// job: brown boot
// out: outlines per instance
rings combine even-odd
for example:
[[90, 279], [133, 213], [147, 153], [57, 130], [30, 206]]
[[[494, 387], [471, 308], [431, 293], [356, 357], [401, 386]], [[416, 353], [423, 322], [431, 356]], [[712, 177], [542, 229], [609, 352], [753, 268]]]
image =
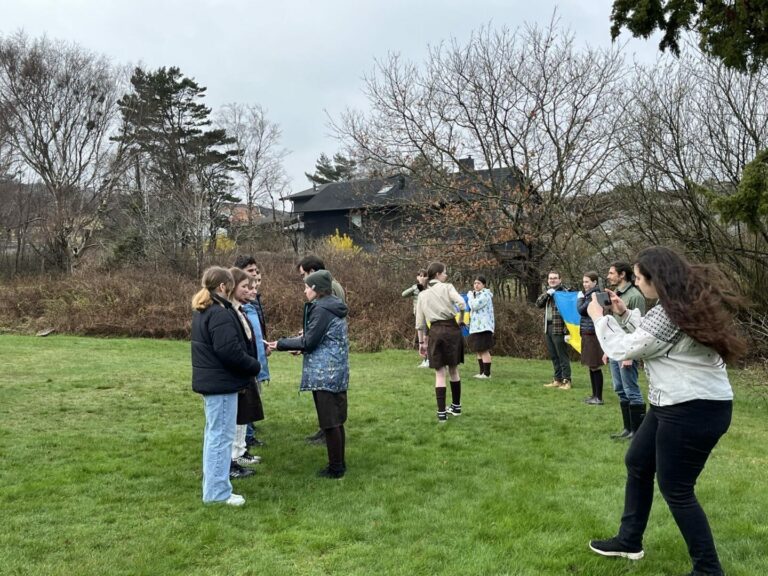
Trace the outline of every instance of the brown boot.
[[570, 379], [563, 379], [562, 383], [559, 387], [560, 390], [570, 390], [571, 388], [571, 383]]
[[544, 385], [545, 388], [558, 388], [562, 386], [563, 382], [560, 380], [555, 379], [551, 382], [547, 384]]

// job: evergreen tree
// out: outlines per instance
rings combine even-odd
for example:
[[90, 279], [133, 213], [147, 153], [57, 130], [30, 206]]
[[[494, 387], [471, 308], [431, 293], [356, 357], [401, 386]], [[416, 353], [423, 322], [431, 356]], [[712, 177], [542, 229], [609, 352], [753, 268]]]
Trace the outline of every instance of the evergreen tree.
[[[215, 249], [216, 231], [222, 222], [221, 209], [224, 202], [233, 201], [231, 172], [237, 169], [237, 150], [231, 147], [233, 141], [223, 129], [211, 129], [211, 109], [200, 102], [206, 90], [175, 67], [163, 67], [154, 72], [136, 68], [131, 79], [132, 91], [117, 102], [124, 118], [120, 134], [116, 139], [132, 149], [136, 160], [136, 189], [139, 200], [136, 204], [147, 235], [163, 230], [159, 240], [165, 245], [170, 238], [175, 256], [182, 256], [188, 248], [193, 251], [197, 268], [201, 272], [204, 248]], [[159, 207], [162, 211], [160, 220], [154, 218]]]
[[332, 161], [325, 153], [322, 153], [316, 164], [315, 174], [305, 173], [306, 177], [314, 184], [326, 184], [331, 182], [346, 181], [353, 179], [356, 174], [357, 162], [339, 153], [335, 154]]

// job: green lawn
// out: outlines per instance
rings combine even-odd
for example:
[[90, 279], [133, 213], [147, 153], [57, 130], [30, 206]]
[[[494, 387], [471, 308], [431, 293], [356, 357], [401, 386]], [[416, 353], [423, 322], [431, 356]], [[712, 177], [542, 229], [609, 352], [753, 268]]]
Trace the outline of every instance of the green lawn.
[[[325, 462], [324, 448], [305, 445], [303, 437], [317, 428], [310, 396], [297, 394], [301, 359], [275, 354], [270, 365], [274, 381], [263, 392], [267, 418], [260, 428], [268, 445], [257, 452], [264, 458], [254, 477], [234, 482], [236, 491], [248, 499], [244, 508], [201, 505], [200, 494], [203, 411], [201, 398], [190, 390], [189, 343], [168, 341], [0, 336], [0, 574], [5, 575], [357, 575], [677, 575], [690, 571], [684, 543], [659, 494], [645, 540], [646, 558], [638, 562], [598, 557], [586, 548], [589, 538], [613, 536], [621, 513], [626, 445], [607, 439], [620, 426], [616, 397], [607, 392], [605, 407], [585, 406], [581, 401], [588, 391], [586, 370], [574, 364], [575, 388], [570, 392], [542, 388], [551, 375], [548, 363], [497, 358], [490, 381], [473, 380], [477, 365], [469, 357], [464, 373], [463, 415], [439, 426], [435, 421], [432, 371], [416, 368], [416, 353], [396, 351], [353, 355], [346, 478], [334, 482], [313, 475]], [[768, 575], [768, 501], [765, 476], [768, 471], [768, 386], [760, 372], [732, 373], [737, 395], [734, 424], [711, 458], [697, 490], [711, 521], [728, 576]]]

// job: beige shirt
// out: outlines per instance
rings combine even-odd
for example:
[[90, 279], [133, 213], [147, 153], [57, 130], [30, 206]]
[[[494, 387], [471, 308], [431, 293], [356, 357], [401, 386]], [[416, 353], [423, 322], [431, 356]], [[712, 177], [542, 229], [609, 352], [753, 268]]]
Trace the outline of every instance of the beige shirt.
[[426, 330], [427, 324], [440, 320], [449, 320], [454, 319], [456, 312], [455, 305], [462, 311], [466, 308], [464, 300], [452, 284], [441, 282], [437, 280], [430, 280], [428, 289], [421, 291], [418, 296], [416, 310], [416, 330]]

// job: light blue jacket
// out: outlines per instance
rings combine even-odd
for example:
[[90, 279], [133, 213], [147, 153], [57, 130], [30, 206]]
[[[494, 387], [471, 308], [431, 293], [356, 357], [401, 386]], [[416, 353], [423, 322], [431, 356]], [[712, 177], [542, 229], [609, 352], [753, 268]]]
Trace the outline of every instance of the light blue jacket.
[[470, 334], [489, 331], [494, 333], [495, 329], [495, 323], [493, 303], [493, 294], [487, 287], [479, 292], [468, 291], [468, 302], [470, 309], [470, 323], [469, 330]]
[[253, 303], [247, 303], [242, 306], [243, 311], [244, 310], [252, 328], [255, 346], [257, 353], [258, 359], [261, 365], [261, 370], [257, 377], [257, 381], [261, 382], [270, 380], [270, 376], [265, 346], [263, 341], [265, 337], [261, 330], [261, 324], [258, 315], [258, 311]]

